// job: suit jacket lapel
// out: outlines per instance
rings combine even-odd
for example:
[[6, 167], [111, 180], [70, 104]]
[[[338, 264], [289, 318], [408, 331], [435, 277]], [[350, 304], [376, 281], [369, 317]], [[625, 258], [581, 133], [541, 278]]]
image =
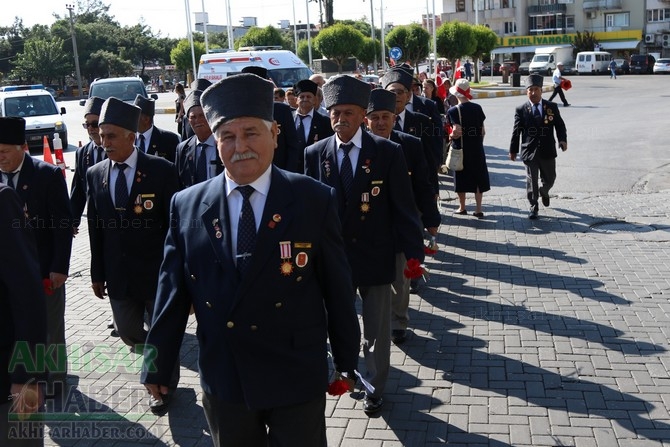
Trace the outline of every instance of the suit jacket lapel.
[[233, 272], [236, 277], [236, 269], [231, 251], [230, 230], [230, 226], [228, 218], [228, 209], [225, 193], [224, 178], [221, 176], [214, 180], [220, 186], [209, 189], [208, 193], [203, 197], [202, 204], [204, 211], [201, 216], [203, 222], [203, 226], [208, 236], [215, 254], [222, 268], [226, 271]]
[[137, 164], [135, 171], [135, 175], [132, 181], [129, 193], [129, 202], [126, 207], [126, 212], [133, 212], [133, 207], [137, 196], [143, 191], [148, 192], [143, 189], [142, 182], [146, 181], [147, 177], [146, 167], [147, 163], [147, 155], [141, 151], [137, 150], [138, 153]]

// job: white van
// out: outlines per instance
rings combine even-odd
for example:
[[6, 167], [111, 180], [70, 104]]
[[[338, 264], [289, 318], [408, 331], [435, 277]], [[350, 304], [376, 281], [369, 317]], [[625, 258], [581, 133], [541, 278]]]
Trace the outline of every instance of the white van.
[[230, 75], [240, 73], [245, 66], [260, 66], [266, 68], [270, 77], [277, 87], [285, 88], [291, 87], [300, 80], [307, 79], [314, 73], [293, 53], [275, 46], [267, 47], [243, 47], [238, 51], [231, 51], [216, 53], [203, 54], [200, 59], [197, 78], [206, 79], [214, 83]]
[[52, 141], [55, 133], [58, 133], [64, 148], [68, 146], [68, 135], [66, 125], [62, 116], [67, 112], [63, 106], [59, 108], [53, 96], [41, 84], [21, 85], [5, 86], [0, 89], [0, 117], [21, 117], [25, 119], [26, 141], [31, 149], [43, 149], [43, 137], [47, 136], [49, 143], [53, 149]]
[[612, 56], [610, 53], [602, 51], [588, 51], [586, 52], [579, 52], [576, 57], [575, 67], [578, 74], [603, 74], [609, 72], [609, 66]]

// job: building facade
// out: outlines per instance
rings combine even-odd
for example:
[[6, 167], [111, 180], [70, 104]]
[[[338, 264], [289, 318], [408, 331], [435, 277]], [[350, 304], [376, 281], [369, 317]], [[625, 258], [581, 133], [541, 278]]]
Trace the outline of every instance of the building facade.
[[492, 29], [501, 39], [493, 54], [522, 61], [531, 57], [537, 46], [572, 43], [577, 32], [593, 32], [602, 49], [609, 52], [615, 57], [625, 57], [637, 53], [655, 53], [665, 56], [670, 55], [670, 0], [443, 0], [442, 23], [455, 20], [484, 25]]

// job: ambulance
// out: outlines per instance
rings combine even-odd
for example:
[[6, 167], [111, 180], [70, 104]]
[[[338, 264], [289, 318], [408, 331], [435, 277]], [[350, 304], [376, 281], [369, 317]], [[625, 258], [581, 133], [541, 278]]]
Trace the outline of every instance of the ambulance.
[[214, 83], [228, 76], [240, 73], [243, 68], [249, 66], [258, 66], [266, 68], [270, 77], [277, 87], [284, 88], [292, 87], [298, 81], [309, 78], [313, 73], [294, 53], [281, 49], [281, 46], [257, 46], [255, 47], [240, 47], [239, 51], [227, 51], [216, 53], [203, 54], [200, 59], [198, 73], [198, 78], [208, 80]]

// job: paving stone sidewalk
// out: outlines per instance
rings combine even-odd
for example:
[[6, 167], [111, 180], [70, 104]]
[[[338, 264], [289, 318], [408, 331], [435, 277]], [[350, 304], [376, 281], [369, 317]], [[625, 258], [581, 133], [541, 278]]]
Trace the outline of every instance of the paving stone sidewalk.
[[[443, 224], [438, 238], [442, 250], [427, 262], [432, 274], [424, 288], [411, 298], [411, 335], [406, 343], [392, 349], [392, 369], [385, 396], [387, 403], [378, 418], [365, 417], [357, 394], [327, 399], [328, 445], [348, 447], [449, 446], [670, 446], [670, 302], [670, 203], [667, 192], [589, 195], [558, 194], [536, 222], [527, 219], [524, 193], [485, 195], [485, 219], [453, 215], [454, 201], [443, 201]], [[89, 253], [87, 232], [84, 226], [75, 241], [70, 280], [67, 284], [67, 338], [71, 353], [70, 383], [77, 386], [62, 405], [48, 402], [53, 421], [48, 423], [46, 445], [111, 447], [140, 445], [165, 446], [211, 446], [200, 401], [201, 393], [197, 378], [195, 321], [191, 318], [181, 353], [182, 380], [169, 414], [159, 419], [147, 412], [146, 395], [137, 381], [138, 358], [108, 333], [109, 304], [92, 296], [88, 274]], [[285, 380], [278, 371], [277, 386], [292, 386], [300, 394], [300, 381]]]

